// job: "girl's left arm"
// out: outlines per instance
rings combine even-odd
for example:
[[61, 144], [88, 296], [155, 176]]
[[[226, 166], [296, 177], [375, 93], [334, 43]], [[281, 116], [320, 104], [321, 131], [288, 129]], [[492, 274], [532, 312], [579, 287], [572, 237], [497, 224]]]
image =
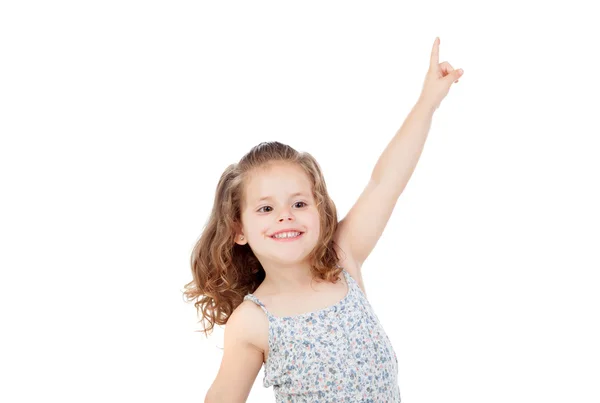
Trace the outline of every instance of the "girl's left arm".
[[450, 87], [462, 74], [462, 70], [454, 70], [448, 62], [438, 63], [439, 41], [437, 37], [432, 51], [430, 66], [421, 95], [402, 125], [385, 149], [375, 165], [369, 182], [358, 199], [345, 218], [340, 221], [334, 240], [342, 249], [351, 255], [359, 268], [374, 248], [390, 218], [396, 203], [413, 173], [422, 152], [431, 124], [434, 113], [448, 92]]

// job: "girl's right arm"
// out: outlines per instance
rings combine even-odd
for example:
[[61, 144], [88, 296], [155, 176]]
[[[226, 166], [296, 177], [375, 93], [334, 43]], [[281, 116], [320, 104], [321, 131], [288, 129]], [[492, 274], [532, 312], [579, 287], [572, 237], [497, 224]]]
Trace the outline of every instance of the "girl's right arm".
[[241, 303], [233, 312], [228, 319], [224, 332], [224, 351], [222, 361], [218, 373], [205, 398], [204, 403], [245, 403], [263, 362], [263, 354], [251, 341], [251, 329], [255, 328], [256, 322], [252, 316], [257, 314], [248, 303]]

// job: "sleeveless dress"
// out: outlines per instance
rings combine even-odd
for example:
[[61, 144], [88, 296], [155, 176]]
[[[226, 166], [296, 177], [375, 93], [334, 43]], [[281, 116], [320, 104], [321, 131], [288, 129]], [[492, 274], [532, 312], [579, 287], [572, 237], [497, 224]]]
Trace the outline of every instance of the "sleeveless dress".
[[398, 360], [390, 341], [362, 290], [347, 271], [342, 269], [348, 285], [348, 293], [340, 302], [321, 310], [289, 317], [276, 317], [269, 312], [261, 301], [252, 294], [248, 294], [244, 297], [259, 305], [268, 317], [269, 327], [269, 353], [264, 368], [263, 387], [273, 386], [276, 402], [317, 402], [321, 403], [346, 402], [382, 402], [397, 403], [401, 402], [398, 380]]

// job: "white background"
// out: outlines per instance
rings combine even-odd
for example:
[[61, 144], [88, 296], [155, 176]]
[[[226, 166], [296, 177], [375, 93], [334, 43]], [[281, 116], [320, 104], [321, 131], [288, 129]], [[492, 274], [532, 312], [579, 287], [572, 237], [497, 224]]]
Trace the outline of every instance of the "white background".
[[[220, 172], [259, 142], [276, 140], [312, 154], [320, 163], [340, 218], [345, 216], [365, 186], [377, 160], [420, 94], [434, 38], [440, 36], [440, 59], [466, 71], [436, 112], [423, 154], [377, 246], [362, 268], [370, 301], [397, 351], [402, 403], [449, 402], [600, 402], [599, 292], [600, 247], [598, 27], [590, 5], [578, 0], [559, 7], [552, 2], [258, 2], [124, 1], [4, 1], [0, 6], [0, 299], [2, 326], [0, 349], [1, 402], [202, 402], [220, 366], [223, 329], [218, 328], [207, 341], [201, 333], [194, 306], [183, 301], [183, 285], [191, 280], [190, 254], [211, 209]], [[274, 402], [273, 390], [262, 388], [262, 368], [247, 402]]]

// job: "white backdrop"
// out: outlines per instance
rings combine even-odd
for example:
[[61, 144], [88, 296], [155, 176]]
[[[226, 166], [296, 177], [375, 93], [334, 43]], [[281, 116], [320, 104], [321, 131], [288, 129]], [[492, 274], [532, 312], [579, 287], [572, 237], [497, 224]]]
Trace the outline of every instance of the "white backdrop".
[[[279, 141], [316, 156], [342, 219], [365, 187], [376, 161], [416, 101], [422, 87], [434, 38], [440, 36], [440, 59], [466, 71], [436, 112], [423, 154], [377, 246], [363, 266], [364, 281], [371, 302], [398, 354], [402, 403], [451, 402], [599, 402], [600, 213], [598, 138], [598, 25], [585, 1], [574, 1], [560, 7], [547, 2], [267, 2], [117, 1], [7, 1], [0, 4], [0, 210], [1, 402], [202, 402], [220, 367], [223, 329], [219, 327], [207, 341], [200, 332], [194, 307], [182, 300], [183, 285], [191, 280], [190, 253], [209, 214], [217, 181], [223, 169], [261, 141]], [[247, 402], [274, 402], [273, 390], [262, 388], [262, 368]]]

